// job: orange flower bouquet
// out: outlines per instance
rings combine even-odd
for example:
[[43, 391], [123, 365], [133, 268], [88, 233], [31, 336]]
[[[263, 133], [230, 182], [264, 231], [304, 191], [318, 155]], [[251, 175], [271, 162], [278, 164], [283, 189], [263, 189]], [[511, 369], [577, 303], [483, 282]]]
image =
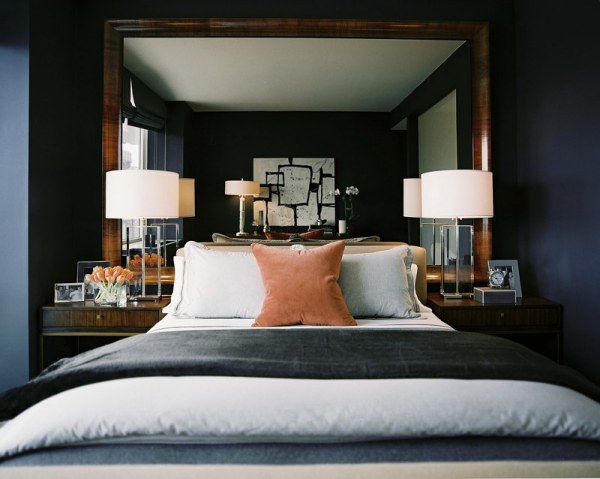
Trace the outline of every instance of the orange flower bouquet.
[[120, 266], [112, 267], [107, 267], [97, 266], [93, 268], [92, 273], [86, 275], [84, 279], [88, 282], [93, 283], [98, 287], [98, 292], [94, 300], [97, 304], [109, 306], [123, 306], [126, 302], [126, 286], [133, 277], [134, 273], [128, 269]]
[[[155, 253], [144, 253], [144, 261], [147, 268], [156, 268], [159, 262], [161, 266], [164, 266], [164, 259], [162, 256]], [[136, 253], [135, 256], [129, 260], [129, 267], [135, 270], [141, 269], [142, 263], [142, 257]]]

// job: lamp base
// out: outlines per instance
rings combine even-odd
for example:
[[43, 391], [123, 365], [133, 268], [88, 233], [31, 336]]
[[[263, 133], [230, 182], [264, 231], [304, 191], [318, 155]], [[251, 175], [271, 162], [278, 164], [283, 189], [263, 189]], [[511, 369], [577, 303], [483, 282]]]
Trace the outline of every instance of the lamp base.
[[162, 296], [160, 295], [147, 295], [143, 296], [139, 295], [141, 296], [130, 296], [128, 297], [128, 301], [132, 302], [145, 301], [156, 301], [160, 300]]
[[445, 299], [458, 299], [473, 296], [473, 280], [474, 279], [472, 246], [473, 236], [473, 225], [441, 225], [440, 230], [441, 254], [441, 275], [440, 292]]
[[467, 298], [472, 298], [474, 294], [470, 293], [446, 293], [442, 292], [441, 295], [443, 296], [444, 300], [459, 300]]
[[249, 233], [242, 231], [238, 232], [237, 231], [236, 236], [240, 237], [238, 236], [249, 236]]

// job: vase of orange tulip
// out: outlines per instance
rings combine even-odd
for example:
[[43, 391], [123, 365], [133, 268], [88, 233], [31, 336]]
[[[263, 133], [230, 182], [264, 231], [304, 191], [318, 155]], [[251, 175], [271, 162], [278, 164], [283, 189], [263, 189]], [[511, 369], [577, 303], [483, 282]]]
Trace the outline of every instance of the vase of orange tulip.
[[86, 275], [85, 280], [96, 285], [98, 291], [94, 300], [95, 304], [102, 306], [122, 307], [126, 306], [127, 298], [127, 286], [133, 277], [133, 273], [128, 269], [120, 267], [122, 266], [104, 268], [100, 266], [95, 266], [91, 274]]

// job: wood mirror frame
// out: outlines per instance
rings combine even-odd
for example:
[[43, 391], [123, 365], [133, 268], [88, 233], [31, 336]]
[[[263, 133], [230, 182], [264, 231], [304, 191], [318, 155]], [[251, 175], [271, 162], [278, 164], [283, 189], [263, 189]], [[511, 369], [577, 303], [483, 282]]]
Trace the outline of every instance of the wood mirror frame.
[[[491, 171], [491, 125], [489, 79], [489, 30], [487, 22], [438, 22], [353, 20], [341, 19], [262, 19], [211, 18], [205, 19], [157, 19], [111, 20], [105, 22], [104, 53], [104, 68], [102, 165], [103, 179], [102, 185], [103, 223], [102, 258], [117, 263], [121, 260], [121, 224], [119, 220], [104, 218], [105, 196], [105, 172], [119, 168], [121, 149], [121, 109], [123, 41], [127, 37], [295, 37], [413, 39], [448, 39], [469, 41], [471, 48], [473, 168]], [[490, 219], [474, 220], [474, 261], [475, 281], [484, 281], [487, 277], [487, 260], [491, 257], [492, 243], [492, 225]], [[440, 266], [428, 266], [427, 277], [429, 282], [440, 282]]]

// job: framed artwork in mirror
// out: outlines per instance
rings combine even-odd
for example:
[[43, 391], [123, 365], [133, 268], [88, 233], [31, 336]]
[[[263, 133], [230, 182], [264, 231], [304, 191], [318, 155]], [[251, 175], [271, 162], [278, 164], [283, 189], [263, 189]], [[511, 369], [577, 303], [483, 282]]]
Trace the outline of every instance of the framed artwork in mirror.
[[260, 211], [264, 211], [269, 226], [306, 226], [325, 223], [329, 225], [335, 225], [335, 197], [329, 193], [335, 191], [335, 160], [331, 158], [254, 158], [253, 167], [254, 180], [261, 183], [261, 196], [255, 198], [255, 218], [259, 216]]

